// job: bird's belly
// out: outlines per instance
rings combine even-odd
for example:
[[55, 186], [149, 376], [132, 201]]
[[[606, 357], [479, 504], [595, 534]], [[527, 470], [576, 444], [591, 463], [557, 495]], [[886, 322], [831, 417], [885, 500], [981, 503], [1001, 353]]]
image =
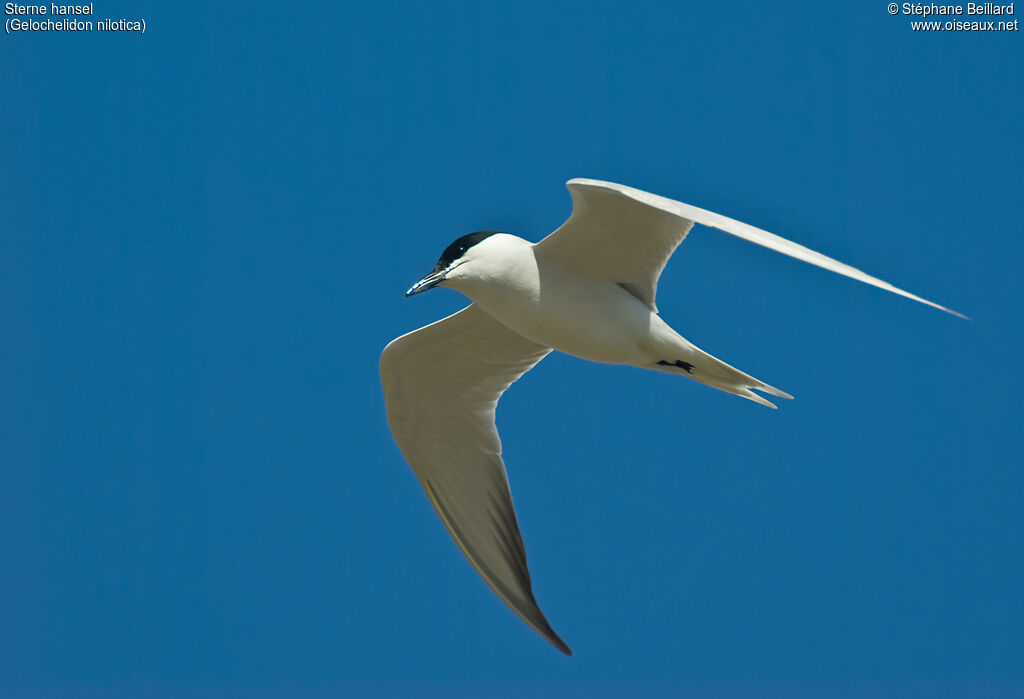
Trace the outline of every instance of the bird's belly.
[[596, 362], [620, 364], [642, 363], [649, 358], [645, 348], [651, 332], [652, 314], [643, 303], [615, 284], [598, 283], [586, 286], [574, 285], [571, 289], [537, 294], [504, 293], [493, 298], [474, 299], [482, 309], [516, 332], [531, 340], [559, 351]]

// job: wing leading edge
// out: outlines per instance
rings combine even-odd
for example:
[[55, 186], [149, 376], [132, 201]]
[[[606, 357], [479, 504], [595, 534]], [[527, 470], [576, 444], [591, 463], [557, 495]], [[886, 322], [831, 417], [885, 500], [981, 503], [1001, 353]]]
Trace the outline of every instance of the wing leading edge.
[[560, 228], [537, 244], [537, 252], [568, 267], [601, 279], [618, 281], [656, 311], [654, 302], [658, 278], [668, 259], [695, 222], [732, 235], [822, 268], [905, 297], [965, 319], [965, 315], [901, 289], [848, 265], [779, 236], [715, 213], [623, 185], [595, 180], [577, 178], [567, 182], [574, 204], [572, 215]]

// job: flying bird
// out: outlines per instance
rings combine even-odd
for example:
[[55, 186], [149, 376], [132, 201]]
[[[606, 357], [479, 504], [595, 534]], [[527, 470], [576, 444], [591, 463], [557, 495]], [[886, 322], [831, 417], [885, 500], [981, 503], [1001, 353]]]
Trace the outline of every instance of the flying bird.
[[560, 228], [536, 244], [506, 233], [486, 231], [464, 235], [446, 247], [433, 270], [405, 292], [407, 297], [441, 285], [464, 293], [473, 303], [455, 314], [393, 340], [382, 352], [380, 367], [388, 420], [393, 436], [453, 539], [486, 583], [526, 623], [565, 654], [572, 653], [545, 618], [534, 596], [495, 423], [495, 408], [503, 392], [553, 350], [598, 362], [629, 365], [682, 376], [775, 409], [762, 394], [788, 399], [792, 396], [731, 366], [694, 346], [660, 318], [655, 302], [657, 281], [670, 256], [697, 222], [798, 259], [962, 317], [959, 313], [900, 289], [852, 267], [773, 234], [727, 217], [629, 187], [590, 179], [573, 179], [567, 183], [574, 204], [571, 216]]

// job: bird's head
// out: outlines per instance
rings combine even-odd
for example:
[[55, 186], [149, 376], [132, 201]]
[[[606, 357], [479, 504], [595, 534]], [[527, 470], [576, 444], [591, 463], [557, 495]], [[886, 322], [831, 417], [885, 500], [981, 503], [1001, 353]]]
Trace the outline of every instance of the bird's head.
[[472, 276], [475, 269], [485, 262], [490, 262], [493, 255], [488, 255], [488, 245], [479, 245], [499, 232], [495, 231], [480, 231], [461, 236], [445, 248], [432, 272], [413, 285], [406, 293], [406, 297], [425, 291], [447, 280], [453, 280]]

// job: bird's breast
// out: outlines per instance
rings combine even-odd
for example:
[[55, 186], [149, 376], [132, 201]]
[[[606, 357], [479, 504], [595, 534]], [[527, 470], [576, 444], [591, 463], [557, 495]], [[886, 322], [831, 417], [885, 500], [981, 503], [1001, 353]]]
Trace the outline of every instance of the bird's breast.
[[535, 342], [572, 355], [598, 362], [622, 364], [638, 363], [646, 359], [645, 344], [651, 333], [652, 315], [646, 306], [618, 284], [581, 278], [557, 269], [539, 269], [535, 267], [503, 279], [496, 279], [463, 290], [480, 307], [512, 330]]

